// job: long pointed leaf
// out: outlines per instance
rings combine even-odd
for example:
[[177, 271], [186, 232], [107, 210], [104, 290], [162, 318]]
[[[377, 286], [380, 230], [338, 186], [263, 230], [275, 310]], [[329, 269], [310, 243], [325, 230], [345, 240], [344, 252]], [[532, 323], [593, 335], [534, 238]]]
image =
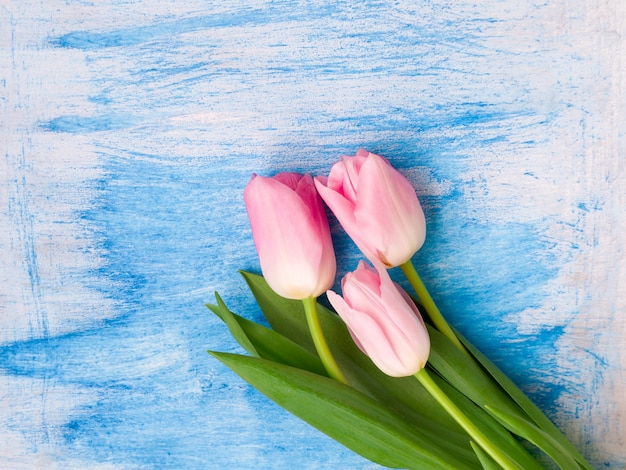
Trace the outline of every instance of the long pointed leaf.
[[265, 395], [281, 406], [352, 450], [373, 461], [389, 467], [398, 468], [458, 469], [463, 468], [476, 468], [471, 462], [457, 458], [444, 442], [433, 442], [432, 437], [406, 425], [402, 419], [372, 399], [355, 390], [336, 381], [301, 370], [254, 357], [210, 352], [218, 359]]
[[[407, 424], [424, 429], [457, 446], [457, 452], [462, 453], [469, 459], [476, 458], [468, 442], [466, 434], [414, 378], [392, 378], [381, 372], [356, 346], [342, 320], [334, 313], [318, 304], [318, 312], [322, 328], [335, 358], [351, 386], [375, 399], [385, 406], [390, 408], [403, 417]], [[271, 290], [262, 276], [245, 272], [241, 272], [248, 284], [265, 316], [273, 329], [313, 352], [314, 346], [311, 339], [301, 302], [289, 300], [279, 296]]]
[[488, 411], [500, 421], [502, 425], [517, 435], [529, 441], [541, 449], [557, 463], [562, 470], [571, 470], [580, 468], [576, 460], [556, 441], [548, 434], [525, 420], [521, 420], [517, 416], [511, 415], [504, 411], [493, 407], [487, 406]]
[[501, 470], [501, 467], [495, 462], [491, 458], [483, 449], [472, 441], [470, 443], [472, 448], [476, 454], [484, 470]]
[[542, 430], [548, 434], [573, 456], [583, 469], [589, 470], [593, 470], [593, 468], [580, 453], [576, 447], [570, 442], [552, 422], [499, 368], [457, 331], [455, 332], [464, 345], [476, 359], [502, 387], [535, 422]]
[[[206, 306], [228, 325], [229, 329], [235, 338], [244, 349], [255, 357], [259, 357], [306, 370], [326, 377], [327, 373], [319, 358], [294, 342], [272, 330], [233, 313], [221, 302], [219, 306], [208, 304]], [[256, 354], [251, 353], [250, 350], [254, 350]]]
[[226, 324], [235, 340], [251, 355], [258, 357], [259, 355], [256, 349], [249, 339], [245, 332], [242, 329], [240, 325], [232, 315], [217, 292], [215, 292], [215, 295], [218, 305], [216, 306], [209, 304], [205, 305], [222, 320]]
[[520, 470], [542, 470], [543, 468], [528, 452], [507, 430], [482, 408], [473, 402], [466, 396], [451, 385], [444, 379], [433, 373], [432, 378], [443, 391], [470, 420], [477, 426], [478, 426], [485, 436], [512, 460], [519, 465]]
[[555, 442], [549, 434], [541, 430], [536, 424], [502, 388], [474, 358], [462, 351], [440, 332], [429, 326], [429, 332], [433, 347], [429, 361], [431, 366], [454, 387], [478, 405], [484, 408], [511, 432], [527, 440], [545, 452], [563, 468], [568, 469], [578, 469], [576, 462], [562, 446]]
[[[318, 311], [323, 330], [334, 356], [343, 372], [347, 377], [351, 386], [396, 412], [408, 425], [422, 429], [456, 446], [456, 452], [471, 461], [475, 458], [468, 441], [466, 433], [458, 425], [421, 386], [414, 378], [393, 378], [385, 375], [356, 347], [344, 324], [337, 315], [318, 304]], [[271, 326], [279, 333], [314, 352], [315, 348], [311, 339], [303, 308], [302, 302], [289, 300], [279, 296], [271, 290], [262, 276], [245, 272], [241, 272]]]
[[[236, 321], [240, 328], [231, 327], [231, 331], [235, 330], [240, 335], [245, 334], [261, 357], [287, 365], [293, 366], [319, 374], [325, 374], [325, 371], [319, 359], [295, 343], [274, 331], [250, 321], [233, 313], [221, 302], [221, 306], [207, 305], [220, 318], [232, 324]], [[430, 422], [421, 417], [416, 422], [422, 426], [421, 430], [429, 436], [436, 436], [442, 442], [446, 442], [446, 451], [458, 456], [458, 459], [467, 459], [469, 455], [466, 449], [467, 436], [439, 424]], [[407, 414], [403, 410], [402, 419], [406, 422]], [[467, 461], [466, 468], [472, 468], [472, 464]], [[414, 425], [413, 421], [409, 425]], [[464, 444], [459, 444], [460, 440]]]
[[[461, 448], [468, 448], [467, 436], [414, 378], [399, 379], [389, 377], [379, 371], [372, 363], [355, 345], [346, 327], [337, 315], [319, 305], [320, 321], [336, 359], [352, 386], [364, 392], [405, 417], [406, 423], [418, 423], [429, 428], [433, 435], [439, 435], [444, 439], [454, 439]], [[469, 389], [469, 394], [481, 407], [486, 403], [495, 403], [523, 416], [523, 412], [471, 358], [446, 343], [447, 339], [440, 339], [441, 333], [433, 331], [435, 338], [430, 358], [435, 357], [436, 369], [460, 389]], [[301, 303], [285, 299], [275, 294], [261, 276], [243, 272], [243, 274], [268, 321], [274, 329], [313, 350]], [[500, 433], [505, 437], [494, 436], [503, 446], [507, 446], [514, 459], [525, 463], [524, 468], [541, 468], [525, 449], [503, 428], [483, 410], [472, 408], [471, 413], [486, 422], [492, 435]]]
[[522, 419], [530, 419], [511, 397], [505, 392], [471, 356], [460, 350], [454, 343], [433, 327], [427, 325], [431, 342], [431, 353], [429, 357], [429, 364], [453, 386], [481, 407], [488, 405], [505, 410], [510, 414], [518, 416]]

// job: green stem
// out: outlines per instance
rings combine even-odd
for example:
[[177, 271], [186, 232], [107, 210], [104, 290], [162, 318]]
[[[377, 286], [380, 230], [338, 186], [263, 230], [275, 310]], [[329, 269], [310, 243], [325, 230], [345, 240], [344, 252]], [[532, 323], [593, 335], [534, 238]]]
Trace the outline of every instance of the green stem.
[[410, 260], [399, 266], [400, 267], [412, 286], [431, 320], [437, 329], [448, 338], [461, 350], [467, 354], [467, 351], [458, 338], [441, 313], [428, 291], [425, 285], [418, 274], [411, 260]]
[[323, 334], [317, 311], [316, 300], [313, 296], [302, 300], [308, 325], [315, 347], [324, 366], [330, 377], [342, 383], [347, 384], [347, 381], [337, 364], [331, 352]]
[[505, 470], [518, 470], [521, 468], [488, 439], [483, 433], [456, 405], [441, 389], [433, 380], [425, 369], [421, 369], [415, 376], [424, 387], [448, 413], [469, 435], [478, 445], [482, 448]]

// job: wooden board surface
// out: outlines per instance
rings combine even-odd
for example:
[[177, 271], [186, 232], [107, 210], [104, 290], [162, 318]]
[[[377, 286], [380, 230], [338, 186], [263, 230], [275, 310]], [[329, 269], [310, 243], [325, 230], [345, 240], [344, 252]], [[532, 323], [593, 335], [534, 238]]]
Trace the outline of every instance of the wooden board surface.
[[[236, 270], [259, 270], [241, 194], [252, 172], [267, 175], [283, 170], [325, 174], [337, 158], [363, 147], [385, 156], [413, 181], [428, 218], [428, 240], [414, 260], [437, 301], [453, 323], [502, 367], [561, 427], [597, 468], [626, 468], [626, 250], [625, 53], [626, 3], [607, 1], [422, 0], [391, 2], [151, 1], [5, 0], [0, 6], [0, 469], [121, 469], [294, 468], [376, 468], [272, 404], [207, 355], [206, 349], [239, 351], [225, 329], [204, 307], [217, 289], [232, 309], [254, 320], [260, 317]], [[341, 273], [355, 268], [360, 255], [333, 222]]]

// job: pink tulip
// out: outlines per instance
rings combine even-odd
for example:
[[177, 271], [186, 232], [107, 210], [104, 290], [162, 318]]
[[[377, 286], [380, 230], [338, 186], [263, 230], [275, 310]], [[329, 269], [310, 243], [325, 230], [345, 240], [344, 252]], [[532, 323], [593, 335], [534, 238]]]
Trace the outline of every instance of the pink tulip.
[[332, 291], [326, 291], [329, 301], [346, 324], [357, 346], [375, 363], [378, 368], [388, 375], [398, 377], [414, 375], [426, 365], [430, 350], [430, 341], [426, 327], [416, 306], [407, 294], [391, 280], [383, 265], [377, 271], [361, 261], [354, 272], [346, 274], [342, 281], [343, 298]]
[[329, 228], [323, 204], [316, 190], [311, 176], [292, 173], [280, 173], [270, 178], [253, 175], [244, 192], [244, 198], [251, 225], [252, 233], [260, 261], [262, 272], [270, 287], [281, 296], [292, 299], [304, 299], [311, 296], [317, 297], [333, 284], [336, 271], [336, 262]]
[[398, 266], [408, 261], [424, 243], [426, 229], [424, 215], [414, 189], [407, 179], [389, 164], [385, 158], [361, 149], [352, 157], [344, 157], [332, 167], [329, 177], [317, 177], [315, 181], [318, 191], [348, 234], [368, 259], [381, 262], [388, 267]]

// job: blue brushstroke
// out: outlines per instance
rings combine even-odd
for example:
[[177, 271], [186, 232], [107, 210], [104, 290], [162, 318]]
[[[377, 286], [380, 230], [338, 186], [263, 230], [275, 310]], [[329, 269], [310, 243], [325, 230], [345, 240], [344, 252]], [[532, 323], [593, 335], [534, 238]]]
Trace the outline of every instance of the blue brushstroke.
[[98, 116], [61, 116], [40, 124], [41, 128], [47, 131], [54, 132], [61, 132], [75, 134], [80, 134], [94, 132], [119, 130], [128, 128], [138, 123], [138, 119], [132, 117], [113, 114], [107, 114]]
[[[490, 358], [499, 365], [523, 388], [527, 389], [532, 397], [542, 408], [552, 410], [564, 388], [550, 381], [555, 359], [556, 342], [563, 334], [563, 327], [548, 328], [531, 335], [520, 335], [514, 323], [502, 323], [502, 318], [528, 308], [541, 307], [545, 294], [542, 289], [558, 272], [558, 267], [550, 262], [549, 254], [553, 244], [542, 237], [542, 229], [532, 224], [508, 223], [496, 226], [469, 220], [458, 221], [458, 212], [463, 209], [453, 202], [458, 196], [454, 195], [437, 208], [437, 215], [429, 217], [429, 240], [416, 258], [419, 269], [428, 285], [433, 286], [433, 296], [450, 321]], [[542, 370], [537, 370], [537, 358], [542, 358]], [[439, 264], [447, 267], [445, 272], [437, 268]], [[540, 389], [532, 386], [540, 382], [544, 383]], [[508, 344], [508, 338], [515, 338], [515, 342]], [[501, 340], [494, 341], [494, 333]]]
[[[239, 429], [225, 430], [224, 441], [253, 443], [287, 435], [295, 424], [250, 388], [242, 387], [238, 379], [206, 356], [205, 349], [235, 347], [227, 332], [201, 305], [210, 299], [210, 292], [197, 296], [211, 278], [233, 309], [258, 320], [258, 313], [236, 274], [237, 268], [258, 269], [241, 195], [252, 169], [245, 165], [229, 167], [227, 177], [216, 161], [189, 168], [183, 161], [171, 166], [166, 156], [130, 153], [102, 155], [107, 178], [100, 182], [101, 195], [94, 210], [82, 214], [103, 234], [98, 248], [107, 254], [99, 275], [115, 287], [104, 293], [120, 305], [120, 316], [90, 330], [47, 341], [26, 342], [0, 350], [5, 374], [38, 378], [54, 377], [55, 381], [96, 391], [102, 398], [65, 425], [63, 430], [67, 452], [98, 461], [163, 468], [205, 468], [228, 456], [217, 451], [209, 458], [206, 449], [220, 444], [207, 442], [206, 423], [236, 422]], [[564, 330], [555, 328], [524, 338], [501, 320], [505, 315], [542, 304], [541, 287], [559, 272], [546, 255], [553, 246], [542, 235], [543, 227], [525, 223], [489, 224], [461, 217], [469, 205], [460, 187], [467, 184], [464, 175], [470, 163], [463, 154], [464, 143], [444, 132], [448, 130], [475, 132], [477, 127], [495, 129], [528, 113], [479, 104], [464, 104], [464, 113], [442, 112], [417, 117], [411, 110], [399, 108], [393, 117], [359, 116], [362, 127], [417, 128], [415, 139], [357, 143], [388, 157], [396, 167], [428, 166], [457, 189], [444, 196], [423, 198], [429, 233], [426, 245], [416, 257], [417, 266], [448, 318], [523, 388], [532, 389], [531, 397], [543, 408], [551, 412], [565, 387], [546, 380], [540, 390], [533, 386], [557, 367], [551, 354]], [[245, 433], [246, 416], [224, 407], [216, 411], [216, 401], [235, 396], [258, 409], [258, 413], [278, 420], [276, 434], [232, 437], [229, 433]], [[360, 254], [333, 223], [341, 271], [353, 269]], [[361, 459], [319, 436], [326, 453], [343, 454], [345, 468], [359, 468]], [[355, 152], [357, 144], [324, 149], [332, 156]], [[471, 139], [472, 145], [488, 147], [494, 139], [507, 141], [506, 133], [480, 140]], [[290, 438], [290, 450], [280, 451], [283, 460], [306, 444]], [[519, 342], [508, 347], [493, 340], [493, 331], [501, 338], [516, 338]], [[147, 361], [152, 364], [164, 363], [147, 373], [132, 372]], [[148, 354], [135, 344], [153, 337]], [[173, 352], [179, 352], [187, 360], [166, 360]], [[285, 142], [286, 158], [295, 159], [293, 149]], [[300, 171], [311, 171], [304, 157]], [[162, 342], [175, 332], [172, 342]], [[445, 272], [438, 270], [439, 265], [448, 266]], [[434, 129], [442, 132], [427, 138]]]
[[[211, 288], [220, 290], [232, 309], [258, 319], [258, 313], [236, 273], [238, 268], [258, 269], [241, 195], [251, 170], [245, 165], [230, 168], [225, 179], [221, 166], [214, 161], [195, 166], [167, 164], [167, 156], [109, 153], [102, 156], [106, 179], [101, 181], [101, 196], [94, 209], [82, 215], [101, 230], [100, 250], [105, 253], [101, 276], [110, 280], [111, 290], [104, 293], [118, 304], [120, 316], [81, 332], [43, 341], [24, 342], [0, 349], [0, 369], [6, 374], [44, 379], [53, 377], [55, 383], [81, 386], [101, 397], [81, 410], [62, 428], [67, 455], [118, 465], [171, 469], [182, 468], [245, 468], [258, 453], [234, 455], [228, 450], [220, 451], [220, 438], [229, 449], [235, 442], [266, 446], [268, 442], [290, 442], [279, 452], [268, 455], [283, 462], [299, 458], [304, 448], [316, 447], [316, 462], [339, 455], [345, 468], [362, 468], [362, 459], [289, 417], [209, 358], [204, 350], [236, 348], [228, 333], [201, 305], [211, 300], [206, 280], [213, 280]], [[558, 272], [545, 257], [551, 246], [541, 237], [541, 227], [520, 223], [495, 226], [460, 217], [468, 203], [459, 190], [442, 197], [423, 199], [429, 225], [428, 242], [416, 258], [417, 265], [449, 319], [525, 388], [556, 367], [544, 358], [543, 371], [536, 369], [537, 358], [552, 350], [563, 330], [547, 330], [534, 337], [520, 338], [511, 325], [501, 323], [502, 316], [541, 304], [540, 288]], [[396, 166], [430, 165], [441, 178], [461, 184], [469, 162], [461, 155], [442, 162], [436, 151], [427, 156], [417, 150], [434, 144], [417, 140], [360, 143], [389, 157]], [[477, 120], [486, 125], [506, 118], [494, 110], [492, 119], [470, 115], [435, 119], [442, 128], [464, 128]], [[544, 410], [553, 407], [563, 387], [549, 384], [530, 395]], [[342, 269], [353, 269], [359, 254], [346, 239], [336, 247]], [[250, 435], [245, 425], [252, 420], [251, 429], [258, 430], [255, 419], [266, 419], [275, 424], [264, 434]], [[502, 348], [493, 339], [493, 330], [501, 337], [522, 339], [517, 347]], [[250, 408], [232, 410], [224, 400], [239, 400]], [[434, 259], [455, 270], [439, 271]], [[355, 149], [328, 149], [333, 156]], [[236, 423], [236, 429], [220, 428], [220, 423]], [[295, 428], [301, 429], [301, 438], [295, 437]], [[259, 417], [245, 415], [252, 409]], [[485, 262], [491, 271], [480, 270]]]
[[[220, 165], [201, 165], [192, 173], [187, 165], [169, 165], [153, 155], [123, 155], [103, 155], [108, 179], [101, 181], [101, 197], [96, 203], [97, 208], [82, 215], [105, 234], [95, 248], [105, 253], [101, 276], [109, 279], [112, 289], [103, 293], [118, 304], [120, 316], [79, 332], [53, 338], [17, 343], [0, 349], [0, 370], [3, 374], [47, 380], [53, 378], [56, 385], [78, 386], [100, 398], [77, 412], [62, 428], [65, 455], [115, 465], [165, 469], [246, 468], [253, 460], [262, 468], [272, 468], [275, 457], [256, 450], [259, 442], [273, 440], [283, 442], [285, 436], [301, 433], [302, 438], [293, 437], [280, 458], [294, 461], [308, 446], [315, 445], [320, 463], [340, 457], [348, 467], [359, 468], [364, 460], [288, 415], [247, 386], [206, 354], [207, 348], [237, 350], [226, 328], [202, 304], [213, 301], [212, 291], [218, 288], [235, 311], [254, 312], [252, 300], [236, 270], [256, 261], [240, 193], [250, 177], [247, 169], [230, 173], [228, 179], [222, 178]], [[268, 415], [272, 425], [263, 433], [250, 434], [246, 422], [255, 430]], [[224, 440], [227, 449], [234, 442], [241, 442], [240, 453], [220, 449]], [[229, 406], [233, 399], [249, 404], [239, 410]], [[219, 282], [207, 290], [207, 278]], [[224, 243], [224, 236], [242, 243]], [[218, 203], [214, 197], [222, 193]]]
[[[106, 179], [99, 182], [102, 192], [95, 209], [82, 214], [102, 233], [98, 248], [106, 254], [101, 274], [114, 287], [103, 293], [118, 303], [120, 316], [84, 331], [50, 339], [18, 343], [0, 349], [0, 369], [4, 374], [41, 379], [54, 378], [55, 383], [79, 386], [101, 397], [78, 412], [62, 429], [67, 455], [118, 465], [171, 469], [247, 468], [251, 454], [233, 455], [231, 451], [220, 451], [220, 438], [226, 443], [241, 442], [251, 446], [290, 441], [279, 453], [270, 453], [276, 468], [287, 468], [277, 463], [299, 458], [304, 448], [316, 447], [316, 463], [340, 456], [345, 468], [363, 468], [362, 459], [289, 417], [208, 357], [204, 350], [236, 348], [227, 331], [202, 305], [213, 300], [205, 289], [209, 278], [234, 310], [258, 320], [258, 312], [236, 272], [238, 268], [258, 269], [240, 192], [249, 179], [249, 168], [231, 169], [225, 179], [219, 164], [202, 164], [191, 170], [186, 164], [169, 165], [163, 156], [128, 153], [124, 155], [102, 154]], [[500, 320], [503, 315], [541, 304], [540, 287], [558, 272], [545, 257], [550, 248], [538, 227], [523, 223], [495, 226], [459, 217], [467, 203], [459, 190], [444, 197], [422, 198], [429, 225], [428, 242], [415, 259], [419, 269], [448, 318], [524, 387], [530, 386], [555, 367], [544, 362], [544, 372], [536, 369], [536, 360], [552, 350], [563, 330], [545, 330], [535, 337], [523, 338]], [[386, 154], [396, 166], [432, 165], [440, 177], [461, 183], [468, 162], [462, 158], [443, 164], [434, 156], [417, 155], [418, 140], [400, 142], [403, 149], [387, 152], [392, 142], [372, 143], [371, 150]], [[340, 269], [353, 269], [360, 255], [334, 223]], [[548, 385], [531, 395], [544, 409], [552, 408], [563, 386]], [[273, 423], [265, 434], [249, 435], [245, 423], [263, 418]], [[493, 330], [501, 337], [522, 339], [516, 347], [503, 348], [493, 340]], [[264, 418], [246, 416], [250, 409], [235, 410], [222, 400], [240, 400]], [[457, 116], [451, 116], [442, 127], [465, 127]], [[214, 434], [221, 423], [236, 423], [236, 428], [219, 428], [220, 436]], [[492, 258], [510, 262], [485, 261], [486, 249]], [[301, 429], [302, 438], [295, 437], [294, 428]], [[438, 270], [437, 265], [448, 266], [446, 273]], [[332, 154], [348, 153], [332, 148]], [[491, 271], [480, 270], [485, 262]]]
[[[105, 32], [79, 31], [69, 33], [53, 39], [49, 42], [55, 47], [76, 49], [91, 51], [107, 48], [139, 45], [156, 39], [199, 30], [214, 28], [250, 26], [259, 26], [272, 22], [294, 20], [301, 17], [302, 11], [297, 14], [284, 9], [268, 7], [264, 9], [253, 9], [243, 10], [235, 14], [225, 14], [201, 16], [186, 18], [169, 22], [160, 22], [152, 25], [124, 28]], [[319, 18], [328, 12], [329, 7], [320, 5], [308, 10], [309, 18]]]
[[[305, 88], [317, 79], [330, 77], [377, 80], [391, 74], [413, 80], [429, 77], [431, 95], [408, 97], [383, 90], [367, 99], [362, 109], [342, 108], [321, 99], [309, 110], [285, 108], [280, 111], [294, 113], [293, 140], [306, 133], [310, 148], [299, 149], [299, 143], [280, 138], [255, 143], [265, 166], [255, 168], [259, 155], [240, 151], [241, 142], [254, 141], [256, 130], [242, 125], [241, 134], [210, 137], [222, 143], [223, 154], [192, 157], [146, 154], [132, 150], [142, 136], [129, 134], [128, 148], [112, 151], [100, 140], [103, 179], [94, 183], [99, 194], [91, 209], [79, 215], [95, 228], [93, 250], [102, 253], [102, 266], [94, 272], [102, 282], [94, 287], [117, 306], [117, 317], [64, 336], [18, 343], [0, 348], [0, 371], [7, 375], [47, 380], [83, 389], [97, 398], [76, 411], [62, 428], [63, 452], [69, 457], [125, 467], [176, 469], [235, 468], [290, 468], [296, 460], [305, 468], [366, 468], [363, 460], [285, 414], [204, 353], [207, 348], [239, 351], [227, 331], [203, 306], [217, 289], [232, 309], [258, 321], [260, 315], [237, 272], [240, 268], [259, 271], [241, 195], [252, 171], [274, 173], [287, 164], [300, 171], [325, 172], [338, 155], [351, 154], [360, 146], [388, 157], [397, 168], [428, 167], [454, 187], [447, 195], [422, 198], [428, 221], [428, 242], [415, 258], [419, 270], [449, 320], [498, 364], [547, 411], [552, 412], [566, 385], [553, 383], [549, 375], [556, 369], [555, 345], [564, 332], [561, 325], [522, 337], [503, 317], [543, 304], [542, 287], [558, 274], [558, 265], [546, 255], [554, 248], [542, 223], [505, 223], [498, 225], [471, 219], [465, 172], [472, 169], [471, 152], [489, 149], [494, 142], [507, 142], [524, 118], [533, 118], [539, 146], [544, 130], [558, 114], [541, 115], [506, 85], [493, 94], [467, 64], [446, 59], [460, 51], [470, 55], [483, 27], [497, 20], [433, 14], [432, 21], [420, 25], [391, 23], [388, 31], [354, 33], [316, 28], [318, 46], [347, 34], [361, 45], [354, 50], [332, 51], [295, 62], [286, 54], [256, 71], [210, 60], [189, 58], [179, 63], [155, 52], [155, 62], [145, 63], [135, 57], [123, 76], [96, 77], [102, 94], [85, 98], [100, 107], [96, 116], [62, 115], [40, 125], [47, 132], [79, 134], [126, 130], [141, 120], [123, 112], [157, 108], [151, 98], [159, 97], [158, 109], [180, 108], [198, 97], [193, 84], [234, 81], [245, 88], [274, 79], [276, 88], [299, 79]], [[245, 10], [239, 14], [211, 15], [105, 31], [75, 31], [50, 40], [55, 47], [88, 51], [92, 66], [113, 47], [123, 51], [187, 32], [210, 28], [256, 26], [304, 19], [324, 24], [325, 16], [352, 21], [352, 8], [330, 5], [323, 8]], [[340, 274], [355, 267], [360, 254], [333, 221]], [[202, 109], [209, 109], [225, 97], [208, 86]], [[310, 150], [329, 157], [325, 167], [311, 167]], [[146, 85], [175, 88], [175, 93], [149, 94]], [[366, 8], [361, 18], [379, 25], [377, 13]], [[465, 94], [447, 96], [446, 89], [453, 86], [465, 86]], [[241, 99], [234, 88], [227, 98], [242, 109]], [[285, 130], [263, 123], [263, 134]], [[315, 84], [321, 90], [337, 86], [341, 81]], [[437, 83], [436, 77], [455, 77], [455, 83]], [[146, 94], [135, 96], [124, 90], [129, 86]], [[278, 37], [275, 46], [295, 47]], [[172, 44], [166, 52], [175, 54], [183, 48]], [[161, 80], [175, 76], [174, 85]], [[314, 449], [315, 456], [306, 455], [305, 449]], [[112, 103], [126, 108], [112, 111]], [[155, 111], [155, 121], [165, 117]]]
[[127, 28], [104, 32], [82, 31], [72, 32], [51, 40], [51, 44], [56, 47], [86, 50], [96, 50], [104, 48], [128, 46], [134, 46], [161, 37], [190, 32], [201, 29], [230, 26], [240, 26], [254, 22], [256, 24], [263, 22], [263, 18], [268, 19], [265, 12], [256, 10], [245, 14], [229, 16], [217, 15], [189, 18], [146, 26]]

